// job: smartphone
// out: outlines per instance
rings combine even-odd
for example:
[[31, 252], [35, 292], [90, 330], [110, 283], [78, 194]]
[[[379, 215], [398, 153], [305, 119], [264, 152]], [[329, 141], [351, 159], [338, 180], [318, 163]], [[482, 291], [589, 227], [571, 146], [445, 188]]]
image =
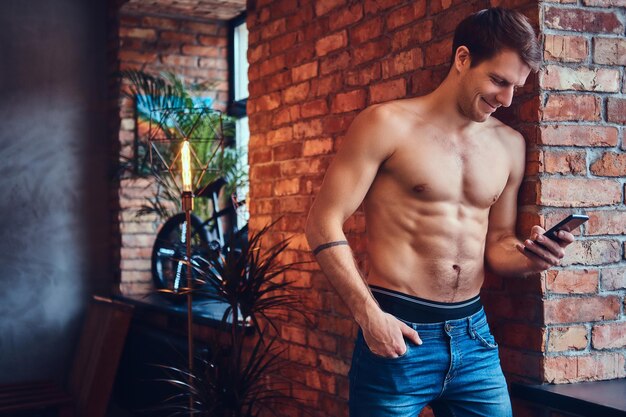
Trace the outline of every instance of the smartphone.
[[571, 232], [582, 225], [584, 223], [589, 220], [589, 216], [582, 214], [571, 214], [543, 234], [552, 240], [557, 241], [559, 240], [555, 233], [562, 230], [569, 232]]

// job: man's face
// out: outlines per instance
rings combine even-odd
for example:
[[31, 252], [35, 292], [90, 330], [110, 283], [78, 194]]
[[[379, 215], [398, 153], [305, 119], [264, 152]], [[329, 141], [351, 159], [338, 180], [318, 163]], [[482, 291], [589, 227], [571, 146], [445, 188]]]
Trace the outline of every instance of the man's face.
[[490, 59], [484, 61], [472, 68], [468, 64], [463, 67], [460, 74], [461, 80], [460, 84], [459, 107], [462, 113], [467, 117], [476, 122], [483, 122], [500, 106], [508, 107], [511, 103], [515, 90], [523, 86], [530, 72], [529, 66], [522, 61], [517, 53], [511, 50], [505, 49]]

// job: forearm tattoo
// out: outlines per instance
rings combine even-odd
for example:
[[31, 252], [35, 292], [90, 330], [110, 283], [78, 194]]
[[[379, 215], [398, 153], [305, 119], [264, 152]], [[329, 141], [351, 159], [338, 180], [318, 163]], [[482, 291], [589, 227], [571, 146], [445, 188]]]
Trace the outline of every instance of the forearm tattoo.
[[328, 248], [341, 245], [348, 245], [348, 241], [344, 240], [340, 241], [335, 241], [322, 244], [318, 246], [312, 251], [313, 255], [317, 255], [320, 252]]

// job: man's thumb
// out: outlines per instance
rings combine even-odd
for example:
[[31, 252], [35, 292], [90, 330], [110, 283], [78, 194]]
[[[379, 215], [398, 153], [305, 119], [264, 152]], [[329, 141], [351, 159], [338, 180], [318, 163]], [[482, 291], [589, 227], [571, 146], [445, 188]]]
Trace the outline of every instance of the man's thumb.
[[405, 323], [404, 323], [400, 321], [401, 325], [401, 329], [403, 336], [410, 340], [414, 343], [418, 345], [422, 345], [422, 341], [417, 331], [413, 329]]

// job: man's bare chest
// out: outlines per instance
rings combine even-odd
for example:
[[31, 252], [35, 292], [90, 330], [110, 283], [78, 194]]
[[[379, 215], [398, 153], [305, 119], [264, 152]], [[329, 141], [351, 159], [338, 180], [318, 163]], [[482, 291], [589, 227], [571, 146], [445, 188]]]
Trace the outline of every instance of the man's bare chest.
[[488, 208], [496, 201], [507, 183], [510, 167], [508, 152], [499, 141], [458, 143], [434, 140], [423, 140], [406, 143], [400, 146], [382, 167], [381, 172], [408, 194], [422, 201], [461, 203], [476, 207]]

